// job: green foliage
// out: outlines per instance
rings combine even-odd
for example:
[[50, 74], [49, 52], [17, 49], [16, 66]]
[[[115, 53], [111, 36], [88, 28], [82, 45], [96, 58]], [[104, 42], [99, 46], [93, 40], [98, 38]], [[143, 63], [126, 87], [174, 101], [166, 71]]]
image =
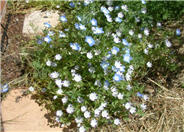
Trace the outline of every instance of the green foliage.
[[[66, 124], [79, 118], [84, 120], [80, 123], [76, 121], [80, 129], [83, 125], [87, 129], [94, 126], [93, 119], [97, 122], [98, 126], [102, 125], [112, 120], [116, 126], [118, 123], [116, 119], [126, 119], [130, 113], [131, 114], [143, 115], [144, 105], [140, 105], [143, 100], [147, 100], [147, 95], [143, 94], [144, 90], [144, 86], [140, 84], [140, 80], [154, 71], [156, 71], [161, 67], [166, 67], [168, 71], [174, 71], [177, 66], [173, 64], [174, 54], [172, 54], [169, 43], [173, 44], [169, 41], [171, 34], [166, 32], [162, 27], [158, 27], [154, 22], [158, 20], [166, 20], [157, 14], [152, 13], [156, 8], [164, 6], [160, 3], [153, 7], [153, 3], [149, 2], [145, 5], [137, 1], [127, 2], [115, 1], [109, 6], [104, 2], [93, 2], [88, 5], [83, 5], [83, 2], [75, 2], [75, 7], [70, 12], [66, 11], [64, 16], [62, 16], [61, 22], [56, 29], [48, 28], [44, 31], [44, 36], [38, 37], [41, 43], [37, 44], [37, 40], [34, 45], [37, 47], [31, 54], [33, 59], [31, 66], [33, 69], [32, 77], [36, 84], [35, 89], [42, 102], [49, 102], [48, 109], [52, 112], [57, 113], [54, 117], [58, 123], [64, 123]], [[91, 46], [86, 40], [87, 35], [94, 39], [91, 42], [95, 41], [95, 44]], [[112, 7], [114, 8], [119, 5], [119, 9], [116, 9], [106, 14], [102, 12], [108, 12], [106, 7]], [[84, 111], [80, 109], [85, 106], [90, 113], [90, 117], [88, 118]], [[123, 16], [121, 22], [116, 21], [117, 15], [122, 12]], [[103, 113], [108, 112], [108, 117], [104, 114], [96, 115], [94, 110], [99, 110]], [[102, 32], [98, 34], [95, 33], [95, 27], [99, 27]], [[90, 23], [93, 18], [97, 20], [97, 25]], [[141, 97], [140, 102], [133, 102], [138, 98], [137, 96]], [[42, 88], [46, 88], [46, 91], [41, 94], [40, 92]], [[107, 14], [114, 21], [107, 20]], [[83, 28], [81, 27], [77, 28], [76, 24], [82, 24]], [[157, 37], [157, 33], [161, 33], [161, 36]], [[78, 15], [81, 19], [81, 22], [77, 17]], [[127, 11], [124, 5], [127, 5]], [[148, 14], [144, 12], [147, 9]], [[64, 19], [66, 16], [67, 22]]]

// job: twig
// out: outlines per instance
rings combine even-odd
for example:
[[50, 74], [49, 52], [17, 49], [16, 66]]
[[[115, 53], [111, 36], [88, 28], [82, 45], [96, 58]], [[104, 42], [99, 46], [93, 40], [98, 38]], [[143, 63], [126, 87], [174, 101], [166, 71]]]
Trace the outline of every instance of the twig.
[[156, 82], [149, 78], [147, 79], [149, 80], [161, 88], [166, 91], [170, 91], [168, 89]]

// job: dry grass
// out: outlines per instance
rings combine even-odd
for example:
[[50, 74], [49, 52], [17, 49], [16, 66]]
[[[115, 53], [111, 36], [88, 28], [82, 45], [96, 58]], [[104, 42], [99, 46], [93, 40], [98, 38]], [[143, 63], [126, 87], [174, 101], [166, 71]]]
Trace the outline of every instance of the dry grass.
[[108, 127], [101, 129], [101, 132], [150, 132], [183, 132], [184, 130], [184, 89], [175, 87], [169, 90], [165, 89], [163, 89], [159, 86], [155, 87], [160, 91], [156, 95], [151, 97], [148, 104], [149, 108], [145, 115], [141, 118], [131, 118], [130, 121], [122, 122], [119, 128], [115, 129]]

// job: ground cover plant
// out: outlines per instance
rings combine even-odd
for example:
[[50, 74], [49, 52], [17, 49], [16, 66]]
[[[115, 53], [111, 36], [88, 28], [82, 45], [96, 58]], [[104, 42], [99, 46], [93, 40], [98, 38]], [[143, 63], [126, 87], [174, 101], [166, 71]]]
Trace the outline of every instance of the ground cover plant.
[[[162, 25], [158, 20], [166, 19], [172, 18], [172, 16], [167, 17], [163, 15], [154, 16], [151, 9], [146, 7], [152, 5], [144, 1], [126, 2], [114, 1], [116, 2], [105, 2], [85, 1], [83, 2], [69, 2], [69, 6], [72, 10], [61, 15], [60, 19], [61, 23], [57, 28], [53, 28], [49, 23], [45, 23], [46, 30], [44, 32], [44, 36], [37, 36], [36, 42], [33, 42], [35, 48], [31, 56], [31, 63], [32, 73], [30, 76], [32, 85], [29, 90], [36, 93], [42, 103], [44, 103], [51, 112], [56, 114], [52, 117], [60, 124], [69, 124], [74, 121], [81, 132], [92, 128], [96, 128], [104, 124], [109, 124], [119, 125], [121, 120], [125, 120], [129, 114], [136, 116], [141, 116], [146, 109], [146, 102], [150, 97], [144, 93], [144, 86], [138, 81], [152, 71], [156, 70], [160, 67], [166, 67], [167, 71], [175, 71], [177, 65], [173, 63], [174, 55], [170, 47], [172, 47], [171, 36], [179, 37], [181, 34], [180, 28], [173, 32], [164, 32]], [[162, 34], [161, 37], [157, 36], [158, 33]], [[135, 98], [139, 100], [137, 102]]]

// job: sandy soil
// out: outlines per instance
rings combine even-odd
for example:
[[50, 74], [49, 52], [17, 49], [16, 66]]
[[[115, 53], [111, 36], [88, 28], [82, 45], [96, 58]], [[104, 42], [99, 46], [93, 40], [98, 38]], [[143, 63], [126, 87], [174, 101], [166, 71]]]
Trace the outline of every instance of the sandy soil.
[[8, 94], [5, 100], [2, 101], [2, 118], [3, 122], [4, 132], [62, 132], [62, 128], [52, 128], [47, 125], [47, 120], [44, 116], [46, 113], [46, 111], [41, 111], [41, 107], [39, 107], [37, 103], [33, 102], [35, 101], [31, 99], [30, 96], [23, 97], [17, 102], [16, 103], [16, 98], [19, 96], [21, 96], [22, 91], [21, 89], [17, 89], [15, 90], [11, 90]]

